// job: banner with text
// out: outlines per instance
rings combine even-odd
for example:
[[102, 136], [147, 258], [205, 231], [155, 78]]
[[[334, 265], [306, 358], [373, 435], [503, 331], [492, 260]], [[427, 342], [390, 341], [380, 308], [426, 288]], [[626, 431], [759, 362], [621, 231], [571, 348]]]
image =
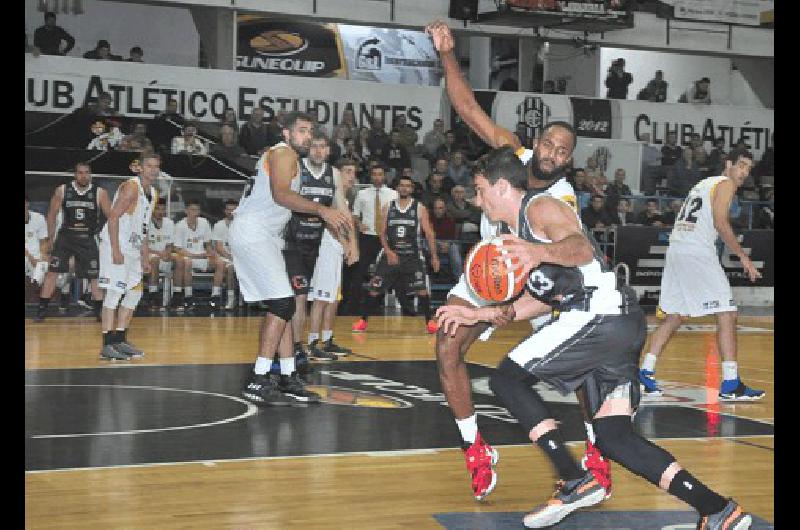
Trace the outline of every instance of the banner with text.
[[[670, 229], [639, 226], [621, 226], [616, 229], [615, 250], [615, 263], [626, 263], [630, 269], [630, 283], [634, 286], [660, 286], [669, 240]], [[762, 287], [774, 286], [774, 230], [746, 230], [737, 236], [742, 247], [762, 275], [756, 282], [751, 283], [738, 257], [725, 246], [720, 261], [732, 286]]]
[[353, 109], [358, 125], [368, 125], [371, 117], [378, 117], [385, 123], [392, 123], [397, 116], [405, 115], [410, 126], [423, 133], [432, 129], [433, 121], [442, 114], [442, 90], [437, 87], [412, 87], [333, 79], [320, 79], [120, 62], [90, 61], [75, 58], [26, 55], [25, 110], [69, 113], [95, 100], [102, 91], [110, 92], [115, 110], [126, 116], [150, 118], [164, 111], [167, 98], [174, 98], [178, 103], [178, 111], [188, 119], [203, 121], [218, 121], [228, 107], [233, 108], [241, 120], [247, 119], [255, 106], [263, 107], [268, 120], [280, 110], [317, 110], [320, 122], [325, 125], [338, 125], [345, 109]]
[[673, 6], [675, 18], [707, 21], [756, 26], [772, 23], [774, 19], [774, 0], [660, 0], [665, 4]]

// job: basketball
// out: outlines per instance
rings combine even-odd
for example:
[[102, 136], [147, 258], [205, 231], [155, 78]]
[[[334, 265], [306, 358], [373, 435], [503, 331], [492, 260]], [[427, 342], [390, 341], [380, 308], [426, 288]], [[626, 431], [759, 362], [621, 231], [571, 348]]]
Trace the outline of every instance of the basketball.
[[[466, 262], [466, 277], [468, 285], [475, 295], [489, 302], [503, 302], [512, 299], [522, 291], [525, 283], [524, 277], [520, 276], [518, 272], [510, 270], [511, 265], [517, 261], [507, 257], [507, 252], [502, 246], [502, 240], [494, 238], [478, 242], [469, 252]], [[499, 257], [504, 259], [498, 260]]]

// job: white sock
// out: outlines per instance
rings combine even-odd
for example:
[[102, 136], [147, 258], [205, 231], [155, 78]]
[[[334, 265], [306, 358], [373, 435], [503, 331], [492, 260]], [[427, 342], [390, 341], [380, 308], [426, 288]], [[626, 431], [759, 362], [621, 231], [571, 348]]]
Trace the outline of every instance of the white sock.
[[471, 416], [462, 420], [457, 419], [455, 420], [461, 434], [462, 439], [466, 442], [471, 444], [475, 442], [478, 431], [476, 413]]
[[325, 342], [331, 339], [333, 334], [333, 330], [322, 330], [322, 341]]
[[212, 296], [220, 296], [221, 294], [221, 286], [212, 286]]
[[185, 297], [191, 297], [192, 295], [192, 290], [193, 288], [189, 286], [188, 286], [184, 288]]
[[319, 339], [319, 334], [315, 333], [309, 333], [308, 336], [308, 344], [310, 344]]
[[294, 356], [286, 358], [279, 358], [280, 364], [280, 369], [281, 375], [291, 375], [295, 370], [295, 360]]
[[645, 356], [642, 365], [642, 369], [652, 372], [655, 372], [655, 365], [657, 360], [657, 356], [653, 355], [654, 354], [648, 352]]
[[235, 291], [232, 289], [228, 289], [227, 292], [227, 298], [228, 302], [232, 303], [234, 301], [235, 295]]
[[151, 293], [156, 293], [158, 290], [158, 286], [156, 285], [149, 285], [148, 288], [148, 292]]
[[254, 373], [260, 375], [266, 375], [270, 368], [271, 362], [267, 358], [263, 357], [257, 357], [254, 369]]
[[594, 433], [592, 424], [587, 422], [584, 422], [585, 428], [587, 434], [587, 438], [594, 446], [595, 442], [595, 433]]
[[183, 289], [183, 288], [179, 286], [175, 286], [174, 288], [173, 286], [173, 293], [181, 293]]
[[734, 380], [738, 378], [738, 363], [735, 361], [722, 361], [723, 380]]

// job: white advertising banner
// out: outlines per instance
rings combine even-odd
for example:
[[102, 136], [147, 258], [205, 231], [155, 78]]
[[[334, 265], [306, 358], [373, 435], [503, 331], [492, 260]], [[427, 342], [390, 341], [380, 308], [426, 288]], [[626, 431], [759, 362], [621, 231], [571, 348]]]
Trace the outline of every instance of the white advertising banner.
[[368, 125], [371, 117], [380, 117], [384, 123], [392, 123], [397, 116], [405, 115], [410, 126], [424, 133], [432, 128], [433, 120], [440, 116], [443, 93], [439, 87], [391, 85], [360, 81], [306, 78], [279, 75], [119, 62], [91, 61], [75, 58], [26, 55], [25, 72], [25, 110], [68, 113], [95, 100], [102, 91], [112, 94], [115, 109], [125, 116], [150, 118], [164, 111], [167, 98], [174, 98], [178, 103], [180, 113], [188, 119], [203, 121], [218, 121], [227, 107], [233, 108], [241, 120], [247, 118], [255, 106], [262, 106], [268, 119], [281, 110], [317, 110], [320, 122], [327, 125], [338, 124], [345, 109], [353, 109], [358, 125]]
[[770, 0], [661, 0], [665, 3], [674, 6], [675, 18], [679, 18], [757, 26], [763, 23], [772, 21], [774, 9], [774, 1]]

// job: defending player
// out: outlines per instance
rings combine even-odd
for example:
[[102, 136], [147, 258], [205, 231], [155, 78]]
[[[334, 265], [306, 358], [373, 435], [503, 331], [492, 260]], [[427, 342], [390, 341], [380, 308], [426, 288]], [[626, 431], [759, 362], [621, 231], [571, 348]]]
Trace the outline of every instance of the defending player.
[[[321, 358], [326, 354], [338, 356], [345, 356], [353, 352], [335, 343], [333, 339], [333, 327], [340, 295], [344, 249], [341, 243], [326, 229], [323, 235], [307, 299], [313, 301], [309, 319], [309, 332], [308, 337], [309, 353], [312, 357]], [[339, 190], [350, 212], [351, 206], [346, 199], [355, 184], [358, 163], [351, 159], [341, 159], [337, 162], [338, 176], [334, 173], [337, 195]], [[356, 237], [352, 240], [356, 251], [347, 256], [348, 267], [359, 260]]]
[[100, 357], [109, 360], [127, 360], [133, 357], [140, 357], [145, 354], [127, 341], [127, 328], [143, 293], [142, 273], [149, 273], [150, 267], [147, 232], [151, 219], [153, 206], [157, 201], [157, 193], [153, 185], [159, 174], [161, 160], [159, 154], [145, 153], [142, 157], [140, 174], [124, 182], [117, 189], [108, 219], [99, 236], [100, 275], [99, 284], [105, 291], [102, 315], [103, 346]]
[[[528, 170], [528, 187], [550, 195], [568, 203], [574, 211], [577, 206], [574, 192], [564, 177], [566, 165], [571, 161], [576, 139], [573, 128], [565, 122], [553, 122], [547, 125], [531, 150], [523, 149], [516, 135], [509, 130], [497, 125], [479, 106], [470, 87], [463, 78], [453, 51], [454, 44], [451, 32], [444, 22], [436, 21], [425, 29], [432, 37], [443, 64], [448, 95], [454, 108], [471, 129], [492, 147], [512, 146]], [[487, 330], [488, 326], [482, 322], [472, 326], [462, 326], [454, 336], [442, 333], [437, 337], [436, 353], [442, 387], [462, 437], [466, 463], [472, 478], [472, 487], [475, 498], [481, 500], [491, 493], [496, 483], [496, 473], [492, 467], [497, 461], [498, 453], [481, 437], [471, 396], [470, 382], [464, 358], [471, 344]], [[611, 482], [609, 466], [592, 444], [593, 434], [586, 411], [584, 394], [579, 391], [577, 396], [582, 405], [587, 433], [585, 463], [596, 475], [610, 494]], [[486, 303], [471, 294], [463, 274], [458, 283], [448, 294], [447, 304], [478, 308]], [[500, 233], [499, 223], [491, 223], [484, 214], [481, 220], [481, 236], [484, 240]]]
[[517, 420], [532, 442], [540, 447], [550, 461], [560, 479], [552, 499], [525, 515], [523, 522], [528, 529], [553, 526], [576, 509], [601, 503], [607, 492], [590, 471], [583, 471], [569, 452], [555, 418], [532, 385], [542, 380], [564, 394], [584, 386], [598, 448], [608, 457], [697, 509], [701, 516], [699, 530], [747, 529], [752, 519], [733, 501], [720, 496], [682, 468], [671, 454], [642, 437], [633, 427], [632, 416], [639, 404], [637, 361], [646, 337], [646, 321], [632, 288], [618, 288], [616, 274], [606, 265], [604, 257], [585, 235], [579, 216], [566, 204], [545, 194], [525, 190], [528, 173], [509, 146], [489, 154], [485, 176], [476, 177], [476, 201], [492, 221], [503, 221], [521, 237], [503, 235], [504, 245], [510, 257], [519, 259], [522, 274], [528, 278], [524, 295], [511, 304], [481, 308], [445, 306], [437, 312], [443, 331], [451, 333], [460, 325], [486, 321], [500, 324], [558, 310], [544, 327], [521, 342], [508, 353], [490, 378], [490, 388]]
[[426, 207], [411, 197], [414, 190], [414, 182], [408, 177], [399, 177], [397, 186], [398, 198], [383, 208], [382, 217], [385, 221], [379, 233], [381, 244], [383, 248], [378, 257], [375, 273], [369, 284], [368, 294], [361, 318], [364, 325], [357, 321], [356, 326], [366, 328], [366, 323], [369, 315], [377, 310], [379, 293], [397, 287], [397, 296], [401, 303], [406, 303], [408, 293], [416, 291], [420, 311], [424, 317], [428, 333], [436, 333], [437, 327], [432, 318], [428, 288], [426, 263], [418, 245], [420, 228], [426, 238], [431, 255], [431, 265], [434, 271], [438, 272], [440, 266], [434, 234]]
[[719, 392], [719, 398], [726, 401], [757, 400], [764, 397], [765, 391], [749, 388], [739, 379], [737, 359], [737, 312], [730, 285], [717, 256], [715, 244], [718, 235], [739, 258], [751, 281], [755, 282], [761, 275], [738, 242], [728, 219], [732, 198], [749, 174], [753, 165], [752, 153], [733, 151], [726, 160], [723, 175], [704, 179], [692, 188], [679, 213], [671, 233], [661, 285], [659, 307], [668, 315], [652, 336], [650, 350], [644, 357], [639, 377], [646, 395], [660, 395], [661, 391], [654, 377], [657, 358], [686, 316], [693, 317], [715, 314], [717, 325], [717, 341], [722, 360], [723, 379]]
[[[297, 373], [293, 354], [291, 329], [287, 325], [295, 311], [294, 293], [287, 272], [282, 250], [285, 244], [282, 236], [293, 211], [305, 213], [321, 218], [335, 231], [343, 233], [350, 229], [351, 221], [348, 214], [302, 197], [298, 194], [300, 169], [299, 157], [308, 154], [315, 120], [306, 114], [291, 112], [284, 117], [282, 133], [284, 141], [267, 150], [257, 163], [257, 172], [252, 186], [247, 189], [236, 210], [229, 231], [229, 242], [242, 296], [246, 302], [266, 301], [268, 310], [260, 329], [258, 353], [253, 372], [245, 385], [242, 396], [256, 403], [272, 405], [286, 405], [319, 402], [319, 396], [307, 389]], [[270, 367], [270, 358], [277, 349], [280, 357], [280, 381], [275, 381], [267, 375]]]
[[[51, 253], [49, 267], [42, 287], [38, 309], [33, 321], [38, 322], [44, 321], [50, 299], [56, 287], [56, 278], [59, 274], [69, 272], [69, 261], [72, 256], [75, 261], [75, 272], [77, 277], [90, 279], [95, 313], [99, 316], [103, 296], [98, 285], [98, 246], [95, 236], [99, 227], [99, 214], [101, 210], [107, 218], [111, 207], [107, 192], [92, 182], [91, 166], [87, 163], [82, 162], [75, 165], [75, 178], [69, 183], [58, 186], [51, 199], [47, 217], [48, 232], [55, 240]], [[57, 215], [63, 209], [63, 222], [56, 235], [55, 227]]]

